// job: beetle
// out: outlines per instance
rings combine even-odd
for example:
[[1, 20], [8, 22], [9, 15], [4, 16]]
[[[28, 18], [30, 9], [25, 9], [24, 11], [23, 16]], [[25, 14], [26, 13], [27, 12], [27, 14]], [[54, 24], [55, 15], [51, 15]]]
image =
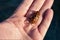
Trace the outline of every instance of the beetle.
[[39, 12], [40, 11], [33, 11], [31, 15], [29, 17], [29, 22], [32, 24], [37, 23], [38, 20], [40, 15]]

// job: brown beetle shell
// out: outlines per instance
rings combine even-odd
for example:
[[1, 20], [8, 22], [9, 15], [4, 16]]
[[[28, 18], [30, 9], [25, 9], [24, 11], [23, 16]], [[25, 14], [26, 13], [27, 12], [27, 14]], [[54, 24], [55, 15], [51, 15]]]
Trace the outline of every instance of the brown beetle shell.
[[33, 12], [29, 18], [29, 22], [32, 24], [38, 23], [37, 22], [38, 20], [40, 15], [38, 11], [37, 12]]

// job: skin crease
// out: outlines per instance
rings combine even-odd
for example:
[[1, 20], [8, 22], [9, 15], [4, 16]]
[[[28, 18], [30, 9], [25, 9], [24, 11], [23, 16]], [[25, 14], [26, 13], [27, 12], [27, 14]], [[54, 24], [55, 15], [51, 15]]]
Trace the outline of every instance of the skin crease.
[[[8, 19], [1, 23], [0, 24], [0, 39], [3, 40], [43, 40], [46, 33], [49, 27], [49, 26], [51, 23], [53, 16], [53, 9], [52, 11], [51, 7], [53, 3], [53, 0], [42, 0], [44, 1], [40, 0], [24, 0], [24, 2], [18, 7], [14, 13], [16, 13]], [[30, 14], [31, 10], [38, 11], [39, 11], [40, 15], [39, 16], [38, 22], [37, 20], [36, 24], [32, 24], [34, 25], [31, 24], [29, 24], [27, 23], [30, 21], [26, 20], [28, 21], [25, 21], [27, 18], [31, 13]], [[44, 13], [45, 15], [43, 18]], [[26, 16], [25, 18], [24, 15], [26, 15]], [[28, 24], [29, 25], [28, 27], [27, 24]], [[33, 5], [33, 6], [32, 7], [32, 5]], [[46, 11], [46, 12], [45, 13], [45, 11]], [[28, 14], [26, 14], [26, 13], [27, 13]], [[37, 18], [37, 15], [36, 16]], [[39, 26], [38, 27], [38, 25], [39, 25]]]

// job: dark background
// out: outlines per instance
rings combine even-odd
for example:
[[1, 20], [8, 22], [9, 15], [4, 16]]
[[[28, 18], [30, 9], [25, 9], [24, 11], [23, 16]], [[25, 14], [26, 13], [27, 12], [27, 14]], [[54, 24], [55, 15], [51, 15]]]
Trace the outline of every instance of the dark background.
[[[45, 40], [60, 40], [60, 0], [55, 0], [53, 5], [52, 8], [54, 11], [54, 17], [49, 29], [44, 39]], [[0, 22], [1, 22], [10, 17], [18, 6], [22, 3], [22, 0], [0, 0]]]

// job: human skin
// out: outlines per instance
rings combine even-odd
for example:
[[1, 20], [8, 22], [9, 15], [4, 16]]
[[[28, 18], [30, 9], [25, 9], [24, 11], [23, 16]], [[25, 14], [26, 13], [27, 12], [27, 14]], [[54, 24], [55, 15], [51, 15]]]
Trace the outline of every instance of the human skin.
[[[53, 16], [53, 9], [52, 11], [51, 7], [53, 3], [53, 0], [24, 0], [24, 2], [19, 6], [11, 17], [4, 21], [5, 22], [0, 23], [0, 39], [3, 40], [43, 40], [46, 33], [51, 23]], [[31, 14], [29, 13], [33, 10], [34, 11], [39, 11], [39, 15], [40, 13], [39, 17], [40, 16], [37, 22], [35, 23], [37, 24], [32, 23], [34, 24], [28, 24], [30, 23], [27, 19], [26, 21], [27, 17]], [[26, 15], [26, 16], [25, 17], [25, 15]], [[43, 15], [44, 15], [44, 16], [43, 17]]]

